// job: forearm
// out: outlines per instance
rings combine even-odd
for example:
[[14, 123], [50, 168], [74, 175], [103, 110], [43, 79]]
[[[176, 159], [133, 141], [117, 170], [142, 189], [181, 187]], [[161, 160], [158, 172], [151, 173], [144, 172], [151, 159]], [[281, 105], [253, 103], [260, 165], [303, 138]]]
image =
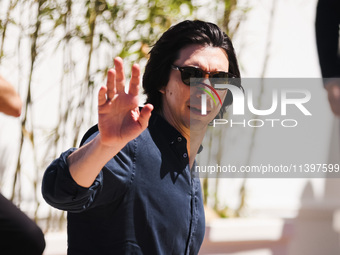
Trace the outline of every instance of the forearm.
[[74, 212], [78, 212], [82, 211], [91, 206], [93, 202], [93, 198], [98, 191], [101, 184], [102, 179], [98, 175], [98, 181], [95, 181], [91, 189], [85, 188], [78, 185], [73, 179], [70, 174], [67, 162], [67, 157], [77, 149], [71, 148], [61, 154], [59, 158], [55, 159], [47, 168], [44, 174], [42, 182], [42, 194], [46, 202], [52, 206], [61, 210], [65, 210]]
[[21, 113], [22, 102], [19, 96], [11, 85], [5, 80], [0, 76], [0, 112], [2, 112], [8, 115], [16, 117], [19, 117]]
[[68, 156], [67, 161], [69, 166], [69, 170], [72, 177], [75, 182], [79, 185], [87, 188], [91, 186], [98, 175], [106, 163], [120, 151], [125, 145], [125, 144], [118, 143], [114, 146], [110, 147], [102, 144], [100, 134], [98, 134], [95, 138], [88, 143], [77, 150]]
[[[98, 174], [94, 180], [91, 180], [91, 186], [87, 188], [85, 185], [79, 185], [71, 175], [68, 161], [68, 157], [77, 155], [79, 149], [72, 148], [64, 152], [48, 166], [44, 174], [42, 184], [42, 194], [46, 202], [52, 206], [61, 210], [65, 210], [71, 212], [80, 212], [108, 202], [121, 197], [131, 183], [134, 162], [131, 159], [135, 158], [135, 144], [134, 142], [124, 147], [114, 158], [110, 158], [106, 165], [100, 169]], [[86, 157], [86, 153], [90, 153], [90, 158], [94, 155], [88, 148], [82, 157]], [[75, 162], [79, 163], [84, 160], [73, 158]], [[110, 183], [110, 185], [104, 185], [104, 176], [106, 183]], [[81, 149], [87, 146], [91, 146], [89, 141], [88, 145], [84, 145]], [[83, 174], [87, 174], [84, 170], [79, 172]], [[87, 169], [86, 165], [81, 170]], [[98, 158], [93, 161], [98, 161]], [[88, 138], [92, 139], [93, 137]]]

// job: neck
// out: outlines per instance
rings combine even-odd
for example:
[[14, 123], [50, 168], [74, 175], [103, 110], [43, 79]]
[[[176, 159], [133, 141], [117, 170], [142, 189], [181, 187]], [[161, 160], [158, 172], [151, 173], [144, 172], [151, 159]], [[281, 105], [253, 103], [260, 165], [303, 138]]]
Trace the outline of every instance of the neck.
[[202, 143], [207, 127], [207, 125], [203, 128], [192, 130], [188, 126], [182, 125], [175, 121], [171, 118], [171, 114], [164, 114], [164, 112], [159, 110], [159, 114], [171, 125], [186, 139], [187, 143], [187, 151], [189, 156], [189, 160], [190, 168], [192, 167], [196, 156], [199, 149]]
[[190, 168], [192, 167], [198, 151], [202, 143], [206, 129], [205, 130], [197, 131], [193, 131], [191, 130], [189, 138], [186, 138], [188, 142], [187, 144], [187, 148], [189, 155], [189, 160]]

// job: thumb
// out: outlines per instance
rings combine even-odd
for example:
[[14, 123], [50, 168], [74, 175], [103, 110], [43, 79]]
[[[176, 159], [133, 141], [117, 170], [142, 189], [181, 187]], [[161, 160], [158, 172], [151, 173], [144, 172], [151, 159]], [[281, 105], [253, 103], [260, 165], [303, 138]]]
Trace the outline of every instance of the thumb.
[[141, 124], [143, 131], [148, 126], [148, 122], [150, 118], [151, 114], [152, 111], [154, 107], [150, 104], [146, 104], [142, 109], [140, 113], [139, 120], [140, 126]]

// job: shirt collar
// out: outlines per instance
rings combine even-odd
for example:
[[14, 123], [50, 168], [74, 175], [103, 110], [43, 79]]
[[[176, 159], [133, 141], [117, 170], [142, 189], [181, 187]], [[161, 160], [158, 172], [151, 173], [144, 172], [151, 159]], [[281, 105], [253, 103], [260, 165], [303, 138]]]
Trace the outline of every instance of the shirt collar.
[[[179, 143], [181, 139], [186, 145], [186, 138], [183, 137], [180, 132], [171, 125], [159, 114], [155, 112], [153, 112], [150, 118], [149, 123], [149, 127], [153, 128], [154, 127], [161, 128], [163, 132], [161, 133], [166, 134], [166, 138], [169, 144], [173, 144], [177, 141]], [[197, 153], [198, 154], [203, 150], [203, 146], [201, 144], [200, 146]]]
[[186, 143], [186, 140], [182, 134], [165, 120], [162, 116], [157, 113], [152, 113], [151, 117], [149, 121], [149, 128], [153, 128], [162, 129], [158, 131], [163, 131], [160, 133], [166, 134], [165, 137], [165, 138], [169, 144], [175, 144], [173, 143], [182, 141]]

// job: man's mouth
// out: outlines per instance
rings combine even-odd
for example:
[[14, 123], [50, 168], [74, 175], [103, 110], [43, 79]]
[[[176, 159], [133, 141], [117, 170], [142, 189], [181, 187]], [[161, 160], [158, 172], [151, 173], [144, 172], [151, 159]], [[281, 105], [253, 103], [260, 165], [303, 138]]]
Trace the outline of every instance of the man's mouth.
[[[196, 114], [202, 115], [201, 108], [200, 106], [196, 107], [198, 106], [188, 106], [189, 109], [191, 113], [195, 114], [198, 115]], [[210, 109], [209, 111], [208, 109], [205, 115], [208, 115], [210, 113]]]

